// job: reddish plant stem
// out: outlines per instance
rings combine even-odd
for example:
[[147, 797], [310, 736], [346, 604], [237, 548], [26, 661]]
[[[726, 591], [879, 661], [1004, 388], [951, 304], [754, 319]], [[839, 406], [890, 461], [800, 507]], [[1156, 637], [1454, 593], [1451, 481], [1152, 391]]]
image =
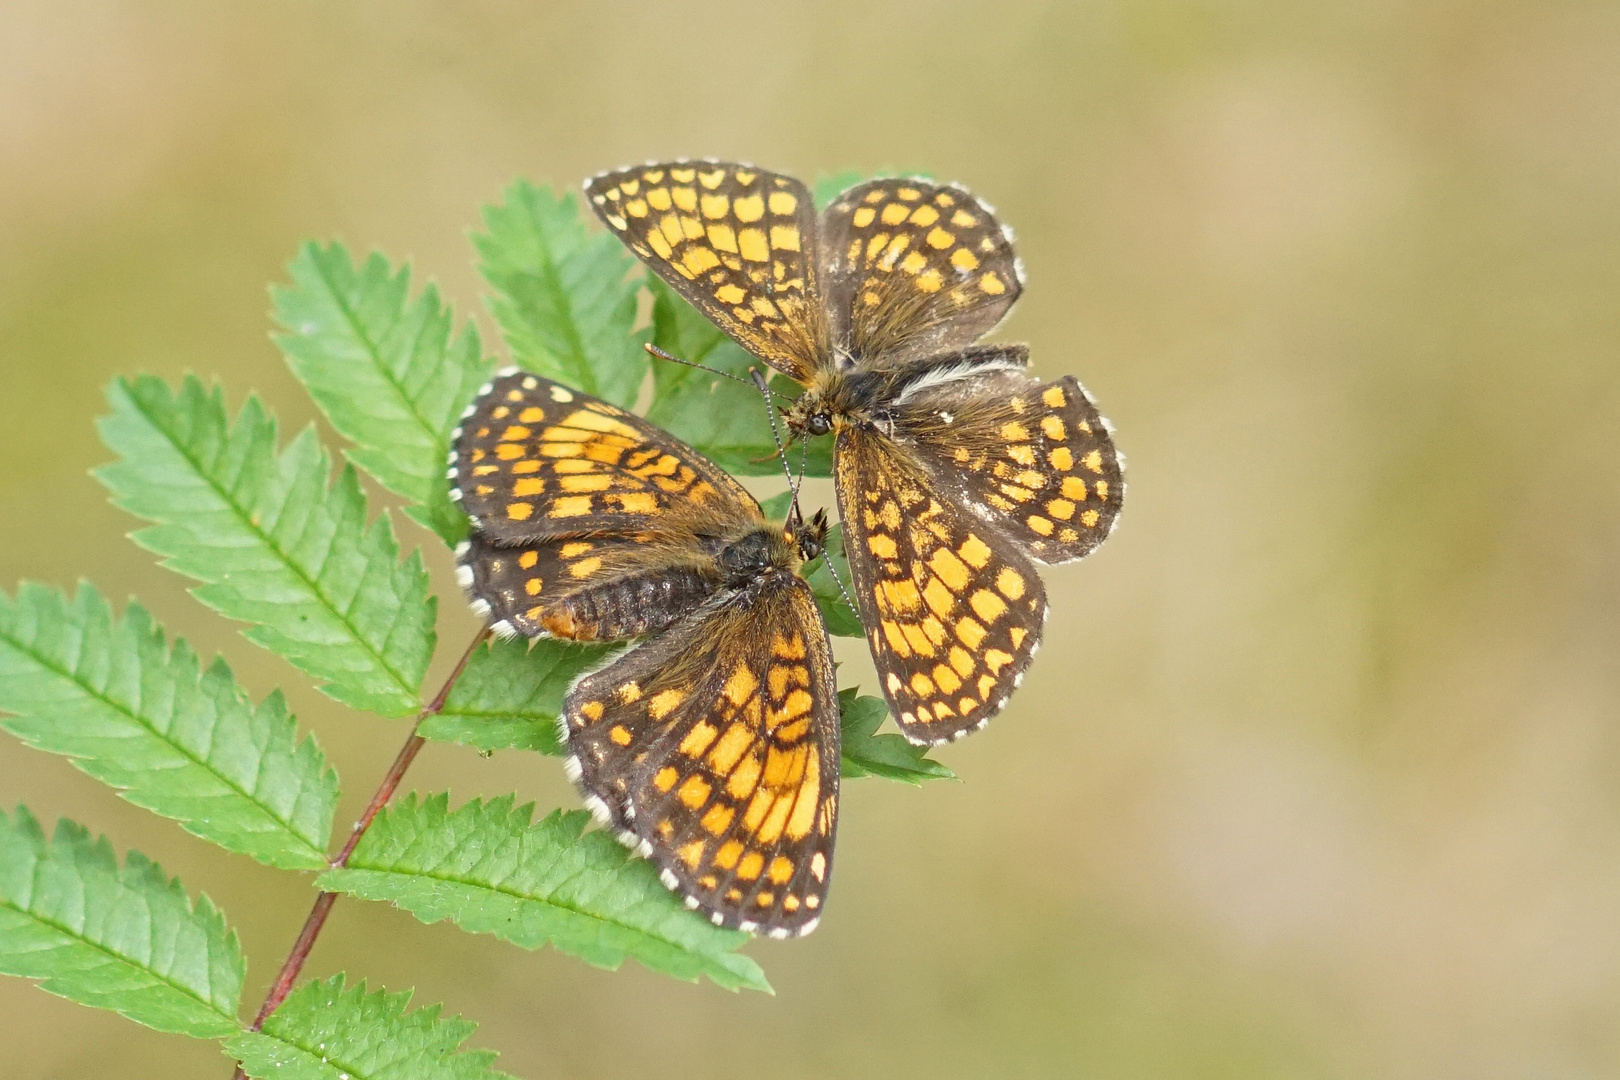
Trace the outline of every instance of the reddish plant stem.
[[[475, 650], [489, 634], [487, 627], [473, 639], [433, 699], [416, 716], [409, 735], [338, 854], [327, 862], [334, 869], [344, 868], [361, 839], [383, 807], [389, 802], [425, 741], [417, 732], [424, 721], [442, 710], [453, 687], [465, 670]], [[337, 893], [323, 891], [319, 893], [294, 944], [249, 1028], [258, 1032], [265, 1021], [285, 999], [302, 970], [337, 897]], [[245, 1073], [238, 1065], [232, 1080], [245, 1080]]]

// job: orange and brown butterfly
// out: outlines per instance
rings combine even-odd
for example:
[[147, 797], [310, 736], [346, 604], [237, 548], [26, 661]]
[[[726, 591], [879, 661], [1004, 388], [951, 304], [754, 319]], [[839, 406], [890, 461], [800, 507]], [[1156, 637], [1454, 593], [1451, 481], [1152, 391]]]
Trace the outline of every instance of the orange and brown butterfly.
[[581, 785], [588, 807], [628, 845], [655, 863], [665, 884], [720, 925], [784, 938], [813, 930], [825, 902], [835, 836], [840, 765], [839, 706], [827, 633], [812, 590], [797, 570], [819, 554], [827, 529], [825, 516], [771, 525], [749, 493], [715, 465], [667, 433], [618, 407], [534, 374], [510, 368], [483, 387], [453, 438], [450, 479], [475, 528], [458, 550], [458, 574], [477, 612], [499, 633], [593, 641], [641, 639], [569, 688], [560, 718], [569, 774]]
[[834, 475], [858, 607], [889, 705], [907, 739], [925, 744], [951, 740], [980, 727], [1006, 703], [1038, 645], [1048, 604], [1035, 564], [1066, 562], [1087, 555], [1109, 535], [1124, 495], [1123, 460], [1091, 397], [1072, 376], [1042, 384], [1027, 371], [1027, 347], [977, 343], [1008, 312], [1024, 285], [1011, 234], [989, 206], [962, 187], [916, 178], [878, 178], [847, 189], [818, 216], [804, 183], [748, 164], [686, 160], [620, 169], [587, 180], [585, 195], [598, 216], [668, 284], [756, 357], [805, 387], [784, 418], [796, 439], [835, 433]]

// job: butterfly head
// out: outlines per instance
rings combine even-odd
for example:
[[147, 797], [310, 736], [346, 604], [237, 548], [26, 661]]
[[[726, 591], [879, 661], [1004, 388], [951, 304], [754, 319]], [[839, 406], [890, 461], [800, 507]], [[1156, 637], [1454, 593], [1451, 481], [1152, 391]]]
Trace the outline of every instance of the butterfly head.
[[784, 527], [784, 535], [797, 553], [801, 563], [809, 563], [820, 557], [825, 551], [826, 539], [830, 527], [825, 509], [818, 509], [808, 522], [804, 521], [796, 505]]

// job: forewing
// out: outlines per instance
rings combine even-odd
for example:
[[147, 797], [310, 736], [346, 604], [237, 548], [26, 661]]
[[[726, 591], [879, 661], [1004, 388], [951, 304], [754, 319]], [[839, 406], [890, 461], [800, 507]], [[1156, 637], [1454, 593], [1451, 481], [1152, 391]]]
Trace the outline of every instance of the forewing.
[[542, 538], [599, 533], [632, 533], [652, 527], [679, 502], [711, 505], [724, 514], [757, 515], [757, 503], [735, 481], [690, 447], [629, 412], [577, 390], [513, 368], [486, 384], [467, 412], [454, 439], [449, 474], [456, 497], [476, 527], [498, 543], [515, 544]]
[[916, 743], [939, 743], [978, 729], [1000, 709], [1021, 679], [1038, 645], [1046, 611], [1044, 588], [1031, 560], [1003, 535], [973, 518], [965, 509], [938, 495], [923, 469], [906, 448], [878, 434], [846, 428], [837, 443], [835, 474], [854, 593], [884, 694], [904, 736]]
[[565, 702], [563, 724], [587, 804], [658, 867], [664, 882], [720, 925], [782, 936], [807, 933], [818, 921], [830, 875], [836, 826], [840, 756], [836, 683], [826, 633], [810, 588], [797, 577], [780, 571], [745, 609], [723, 602], [682, 622], [577, 682]]
[[1020, 370], [987, 371], [902, 394], [892, 413], [898, 437], [914, 446], [942, 497], [966, 503], [1042, 563], [1062, 563], [1086, 556], [1108, 536], [1117, 519], [1124, 495], [1123, 466], [1108, 425], [1083, 387], [1072, 376], [1042, 384]]
[[881, 178], [850, 188], [826, 208], [821, 225], [823, 281], [834, 346], [861, 362], [894, 366], [926, 354], [968, 346], [992, 328], [1008, 311], [1022, 290], [1023, 270], [1013, 251], [1011, 231], [998, 222], [991, 208], [959, 185], [941, 186], [916, 178]]
[[812, 196], [800, 181], [748, 165], [718, 162], [676, 162], [621, 169], [592, 177], [585, 185], [587, 199], [600, 218], [667, 283], [740, 344], [775, 369], [803, 383], [822, 356], [826, 339], [814, 257], [816, 220]]

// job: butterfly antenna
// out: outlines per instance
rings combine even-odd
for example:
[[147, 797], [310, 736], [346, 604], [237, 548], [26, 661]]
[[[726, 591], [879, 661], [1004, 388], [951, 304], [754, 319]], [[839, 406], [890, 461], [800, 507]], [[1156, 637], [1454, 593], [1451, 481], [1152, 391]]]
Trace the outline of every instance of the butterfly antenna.
[[[845, 586], [837, 570], [830, 551], [824, 541], [822, 556], [828, 571], [833, 578], [841, 596], [851, 612], [859, 619], [859, 614], [848, 591]], [[840, 530], [840, 542], [845, 535]]]
[[797, 502], [798, 485], [786, 460], [786, 452], [777, 423], [776, 409], [769, 396], [770, 392], [766, 378], [758, 368], [750, 368], [749, 372], [753, 383], [763, 396], [777, 456], [781, 461], [793, 495], [793, 501]]
[[[711, 373], [747, 385], [751, 384], [751, 380], [743, 378], [733, 373], [681, 358], [673, 355], [651, 343], [644, 343], [644, 349], [654, 357]], [[786, 397], [773, 390], [767, 390], [768, 394], [777, 397]]]

